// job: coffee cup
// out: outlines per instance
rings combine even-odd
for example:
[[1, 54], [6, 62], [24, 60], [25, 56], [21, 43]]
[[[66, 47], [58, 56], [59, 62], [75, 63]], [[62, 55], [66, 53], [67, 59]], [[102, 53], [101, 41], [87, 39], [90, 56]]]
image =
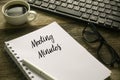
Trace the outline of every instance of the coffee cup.
[[4, 6], [3, 4], [2, 11], [2, 12], [6, 21], [7, 22], [14, 25], [19, 25], [23, 24], [27, 22], [33, 21], [36, 17], [37, 13], [34, 11], [30, 10], [30, 6], [26, 1], [22, 0], [14, 0], [7, 2]]

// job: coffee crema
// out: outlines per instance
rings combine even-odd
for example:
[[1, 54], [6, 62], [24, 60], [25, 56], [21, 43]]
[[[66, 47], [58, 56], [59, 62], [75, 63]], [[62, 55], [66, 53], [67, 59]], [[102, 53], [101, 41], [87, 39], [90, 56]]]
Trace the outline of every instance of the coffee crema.
[[18, 4], [14, 4], [16, 5], [12, 5], [5, 9], [5, 13], [9, 16], [19, 16], [25, 14], [28, 10], [28, 8], [24, 5]]

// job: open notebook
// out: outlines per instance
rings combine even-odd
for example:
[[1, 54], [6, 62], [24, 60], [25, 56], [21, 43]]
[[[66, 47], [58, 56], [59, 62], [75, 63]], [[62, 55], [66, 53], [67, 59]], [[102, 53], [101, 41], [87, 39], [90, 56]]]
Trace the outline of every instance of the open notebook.
[[8, 41], [5, 42], [5, 48], [8, 53], [27, 78], [31, 80], [45, 80], [42, 76], [37, 74], [33, 71], [27, 68], [27, 66], [23, 65], [21, 61], [21, 60], [26, 59], [33, 64], [39, 67], [41, 70], [42, 71], [48, 74], [54, 78], [54, 80], [103, 80], [109, 76], [110, 76], [111, 72], [111, 71], [102, 64], [95, 58], [83, 47], [76, 41], [63, 29], [55, 22], [52, 23], [44, 27], [34, 31], [25, 35], [12, 40]]

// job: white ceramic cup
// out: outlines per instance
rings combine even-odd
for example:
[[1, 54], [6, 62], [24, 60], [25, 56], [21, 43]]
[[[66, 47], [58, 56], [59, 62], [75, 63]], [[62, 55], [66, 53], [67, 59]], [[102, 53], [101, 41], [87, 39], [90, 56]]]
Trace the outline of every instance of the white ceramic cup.
[[[16, 25], [20, 25], [30, 21], [33, 21], [36, 17], [37, 13], [35, 11], [31, 11], [30, 9], [30, 5], [25, 1], [21, 0], [14, 0], [7, 2], [4, 6], [3, 4], [2, 11], [2, 12], [6, 21], [11, 24]], [[13, 5], [16, 5], [17, 4], [26, 6], [27, 10], [25, 13], [18, 16], [11, 16], [6, 14], [5, 11], [7, 8]], [[32, 17], [31, 18], [31, 16], [32, 16]]]

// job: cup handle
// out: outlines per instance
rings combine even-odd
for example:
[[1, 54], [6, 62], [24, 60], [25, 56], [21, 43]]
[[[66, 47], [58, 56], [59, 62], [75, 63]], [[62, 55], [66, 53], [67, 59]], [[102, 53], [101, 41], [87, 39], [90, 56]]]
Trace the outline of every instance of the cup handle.
[[32, 21], [36, 18], [37, 14], [35, 11], [29, 11], [28, 14], [28, 21]]

